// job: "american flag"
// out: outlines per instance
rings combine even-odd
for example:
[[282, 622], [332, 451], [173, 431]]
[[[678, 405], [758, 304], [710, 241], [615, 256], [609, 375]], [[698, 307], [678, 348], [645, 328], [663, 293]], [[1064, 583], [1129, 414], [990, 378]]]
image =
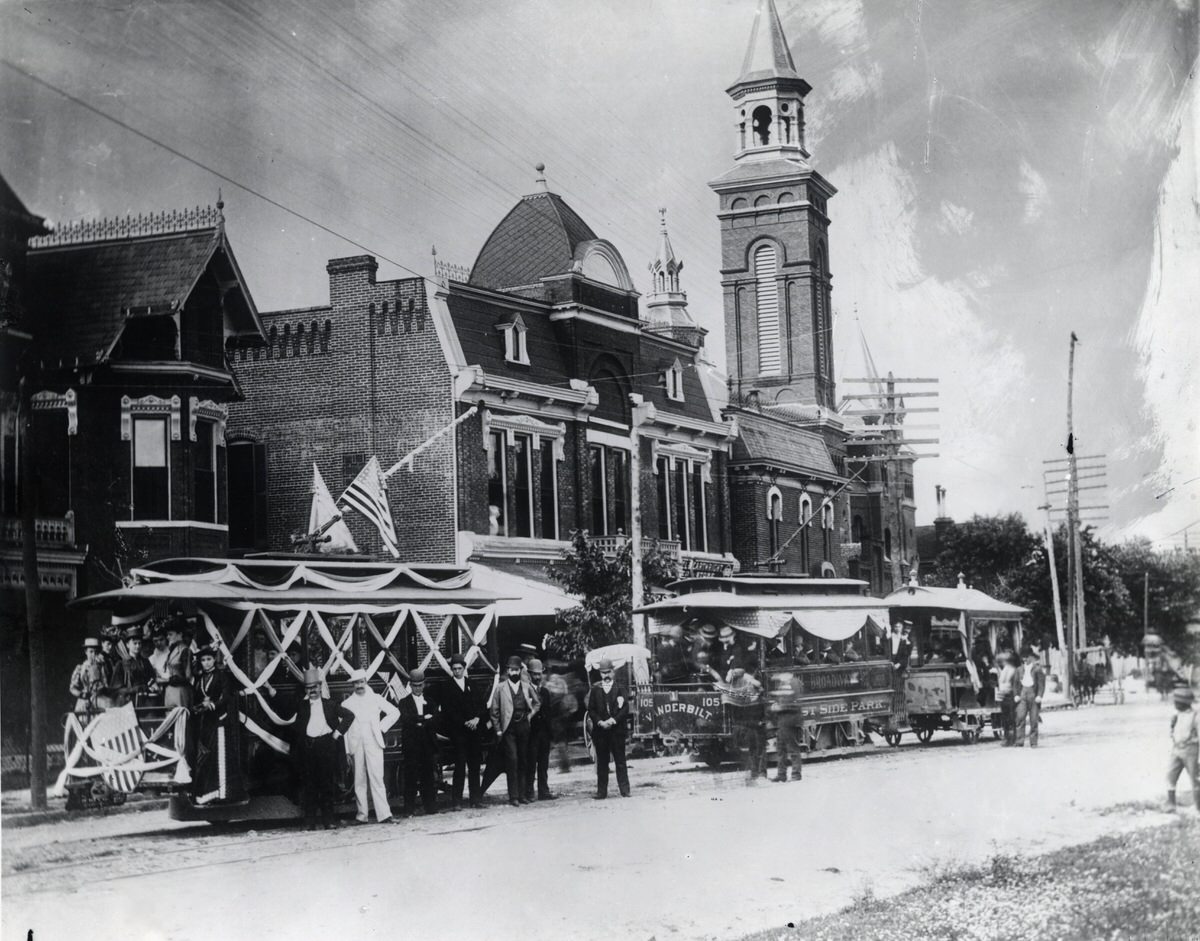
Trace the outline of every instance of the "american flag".
[[[91, 735], [91, 746], [104, 766], [119, 766], [125, 763], [139, 764], [146, 738], [140, 727], [132, 703], [121, 707], [109, 709], [99, 717]], [[132, 793], [139, 785], [144, 773], [140, 770], [116, 768], [102, 773], [102, 778], [112, 789], [124, 793]]]
[[385, 547], [393, 557], [399, 558], [398, 544], [386, 491], [386, 486], [379, 461], [376, 456], [372, 456], [368, 462], [340, 497], [337, 503], [346, 505], [362, 514], [378, 529]]

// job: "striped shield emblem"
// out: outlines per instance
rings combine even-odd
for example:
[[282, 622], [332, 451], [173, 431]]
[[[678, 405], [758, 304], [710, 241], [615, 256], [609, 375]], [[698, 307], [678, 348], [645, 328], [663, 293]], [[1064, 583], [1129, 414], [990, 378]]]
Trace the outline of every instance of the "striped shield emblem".
[[112, 769], [103, 771], [101, 775], [106, 784], [114, 790], [124, 793], [131, 793], [137, 789], [144, 772], [136, 767], [121, 768], [122, 764], [136, 766], [142, 764], [142, 752], [146, 738], [140, 727], [132, 703], [121, 707], [108, 710], [98, 718], [91, 737], [91, 746], [102, 767]]

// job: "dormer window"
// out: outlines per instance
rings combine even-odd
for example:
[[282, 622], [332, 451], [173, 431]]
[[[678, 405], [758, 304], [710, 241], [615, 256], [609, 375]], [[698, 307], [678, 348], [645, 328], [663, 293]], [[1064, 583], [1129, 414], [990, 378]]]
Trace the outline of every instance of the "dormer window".
[[505, 352], [505, 359], [509, 362], [524, 365], [530, 365], [528, 354], [526, 337], [527, 329], [520, 314], [516, 314], [506, 322], [500, 323], [496, 328], [503, 333]]
[[664, 373], [666, 392], [669, 399], [680, 402], [684, 401], [683, 380], [683, 366], [677, 358], [673, 363]]

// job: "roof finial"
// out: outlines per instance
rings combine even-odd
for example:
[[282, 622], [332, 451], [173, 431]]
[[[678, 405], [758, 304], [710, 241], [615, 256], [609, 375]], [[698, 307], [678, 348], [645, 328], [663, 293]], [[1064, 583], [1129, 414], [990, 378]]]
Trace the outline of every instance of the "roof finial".
[[543, 191], [548, 191], [548, 186], [545, 174], [545, 164], [540, 162], [535, 165], [535, 169], [538, 175], [536, 181], [540, 186]]
[[660, 215], [660, 223], [662, 231], [666, 231], [665, 215], [667, 211], [665, 207], [660, 207], [658, 211], [659, 211]]
[[431, 246], [431, 254], [435, 259], [437, 255], [437, 253], [436, 246], [435, 244]]
[[218, 186], [218, 197], [216, 205], [217, 225], [218, 230], [223, 233], [225, 221], [223, 213], [224, 203], [221, 188]]

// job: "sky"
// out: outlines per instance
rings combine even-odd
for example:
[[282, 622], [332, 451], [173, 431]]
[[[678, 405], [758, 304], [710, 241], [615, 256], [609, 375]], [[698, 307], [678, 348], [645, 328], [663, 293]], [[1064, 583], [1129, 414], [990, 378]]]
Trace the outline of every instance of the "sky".
[[[799, 71], [814, 86], [805, 103], [811, 163], [839, 190], [829, 205], [836, 373], [863, 374], [862, 337], [882, 373], [938, 378], [938, 414], [918, 417], [940, 441], [915, 469], [919, 523], [935, 516], [934, 485], [946, 486], [950, 516], [1020, 512], [1040, 526], [1044, 462], [1065, 457], [1070, 332], [1077, 333], [1074, 407], [1077, 454], [1104, 455], [1103, 489], [1082, 494], [1104, 537], [1147, 536], [1163, 547], [1200, 543], [1200, 390], [1194, 371], [1200, 360], [1200, 196], [1198, 192], [1196, 55], [1200, 37], [1194, 0], [775, 0]], [[326, 260], [368, 251], [381, 259], [379, 278], [432, 274], [432, 257], [468, 266], [513, 202], [536, 188], [534, 164], [545, 163], [549, 185], [620, 251], [643, 292], [664, 206], [693, 318], [710, 331], [706, 355], [724, 367], [717, 202], [707, 183], [732, 165], [735, 112], [723, 90], [737, 78], [758, 0], [360, 0], [356, 2], [5, 2], [0, 3], [0, 171], [31, 210], [54, 221], [151, 212], [224, 200], [229, 238], [260, 311], [327, 303]]]

